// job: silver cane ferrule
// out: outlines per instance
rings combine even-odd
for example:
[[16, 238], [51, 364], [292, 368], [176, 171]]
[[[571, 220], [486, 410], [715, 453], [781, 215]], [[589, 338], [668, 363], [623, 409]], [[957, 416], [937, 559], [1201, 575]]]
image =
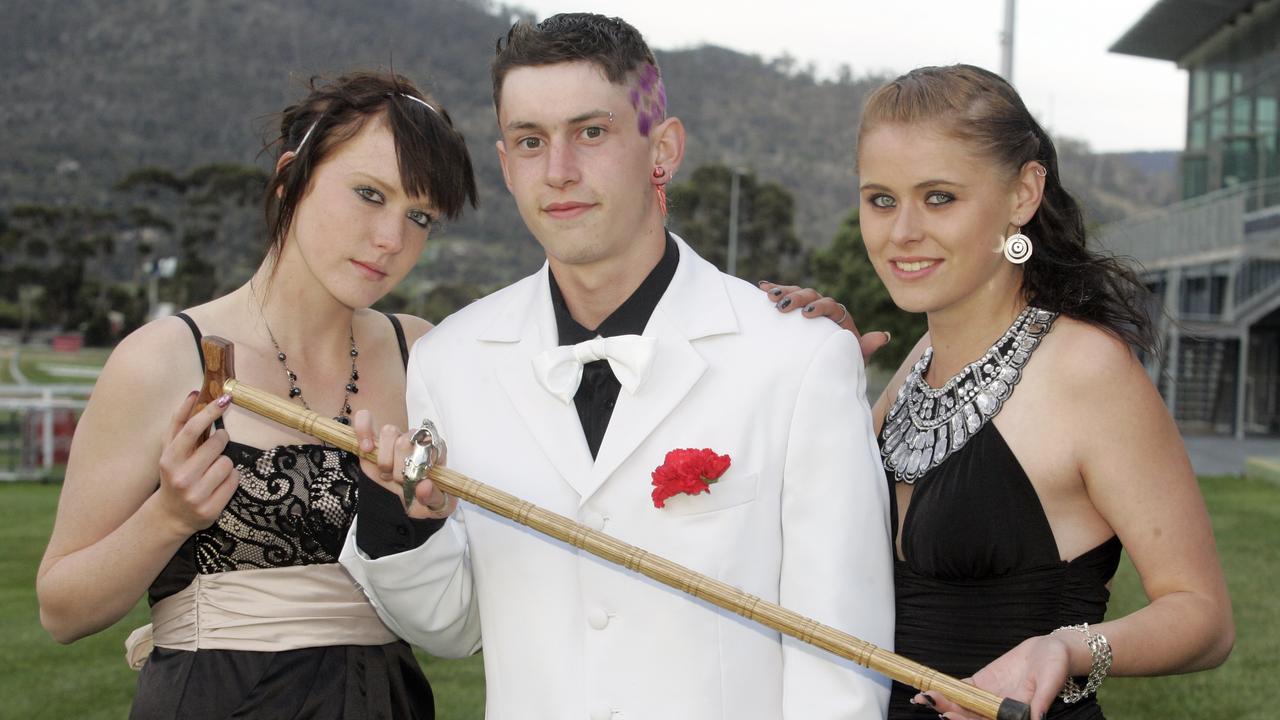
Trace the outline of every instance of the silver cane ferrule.
[[429, 469], [436, 464], [445, 453], [446, 447], [443, 439], [431, 420], [423, 419], [420, 426], [410, 438], [411, 452], [404, 462], [403, 471], [404, 482], [403, 487], [403, 498], [406, 510], [412, 503], [417, 485], [426, 477]]

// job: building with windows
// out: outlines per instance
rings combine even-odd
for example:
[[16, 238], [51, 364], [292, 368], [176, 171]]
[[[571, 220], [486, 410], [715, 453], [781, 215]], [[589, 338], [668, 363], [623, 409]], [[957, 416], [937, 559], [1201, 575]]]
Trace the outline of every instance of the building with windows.
[[1167, 208], [1102, 228], [1100, 242], [1119, 254], [1132, 256], [1142, 264], [1144, 279], [1163, 303], [1164, 315], [1160, 330], [1164, 352], [1150, 367], [1175, 418], [1184, 430], [1232, 434], [1280, 435], [1280, 122], [1280, 0], [1160, 0], [1111, 47], [1112, 52], [1171, 61], [1189, 72], [1186, 145], [1180, 163], [1183, 201]]

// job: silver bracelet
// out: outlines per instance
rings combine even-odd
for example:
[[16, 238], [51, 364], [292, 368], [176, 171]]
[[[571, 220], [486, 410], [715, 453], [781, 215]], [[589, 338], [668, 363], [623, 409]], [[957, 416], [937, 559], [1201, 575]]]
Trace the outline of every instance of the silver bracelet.
[[1065, 626], [1057, 629], [1078, 631], [1085, 635], [1086, 644], [1091, 652], [1092, 662], [1086, 683], [1082, 689], [1069, 674], [1059, 695], [1066, 704], [1074, 703], [1096, 692], [1109, 672], [1113, 662], [1113, 655], [1111, 647], [1104, 635], [1090, 631], [1088, 623]]

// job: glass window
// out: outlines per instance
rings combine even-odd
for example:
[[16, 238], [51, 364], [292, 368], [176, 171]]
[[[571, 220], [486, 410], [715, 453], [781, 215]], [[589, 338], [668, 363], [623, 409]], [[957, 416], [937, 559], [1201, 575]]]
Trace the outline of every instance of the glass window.
[[1277, 145], [1279, 139], [1280, 118], [1280, 75], [1271, 80], [1263, 82], [1257, 89], [1255, 113], [1255, 130], [1259, 139], [1262, 169], [1263, 173], [1266, 177], [1275, 177], [1280, 175], [1280, 149]]
[[1207, 109], [1209, 94], [1209, 73], [1201, 66], [1196, 66], [1190, 74], [1190, 82], [1189, 95], [1191, 99], [1191, 113], [1198, 113]]
[[1230, 73], [1224, 68], [1219, 68], [1212, 71], [1212, 98], [1213, 102], [1218, 102], [1227, 98], [1230, 90]]
[[1207, 116], [1201, 115], [1190, 120], [1188, 124], [1188, 130], [1187, 151], [1204, 151], [1207, 147]]
[[1253, 138], [1231, 138], [1222, 145], [1222, 168], [1221, 187], [1229, 187], [1253, 181], [1258, 178], [1257, 165], [1257, 145]]
[[1222, 103], [1215, 107], [1210, 113], [1209, 136], [1209, 142], [1212, 143], [1217, 140], [1228, 134], [1228, 107], [1226, 103]]
[[1251, 95], [1245, 94], [1234, 98], [1232, 105], [1232, 134], [1242, 135], [1251, 133], [1253, 129], [1252, 107], [1253, 103]]
[[1187, 199], [1199, 196], [1208, 192], [1208, 158], [1202, 154], [1187, 154], [1182, 158], [1183, 199]]

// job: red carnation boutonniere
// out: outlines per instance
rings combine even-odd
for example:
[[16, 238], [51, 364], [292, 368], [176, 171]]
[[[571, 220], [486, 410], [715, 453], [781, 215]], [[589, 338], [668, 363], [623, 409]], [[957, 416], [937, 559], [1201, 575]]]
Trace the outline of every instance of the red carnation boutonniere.
[[667, 499], [681, 493], [695, 495], [704, 492], [709, 492], [711, 484], [716, 482], [730, 466], [732, 460], [726, 455], [720, 455], [709, 449], [679, 449], [668, 452], [663, 463], [652, 472], [652, 497], [655, 508], [663, 508]]

